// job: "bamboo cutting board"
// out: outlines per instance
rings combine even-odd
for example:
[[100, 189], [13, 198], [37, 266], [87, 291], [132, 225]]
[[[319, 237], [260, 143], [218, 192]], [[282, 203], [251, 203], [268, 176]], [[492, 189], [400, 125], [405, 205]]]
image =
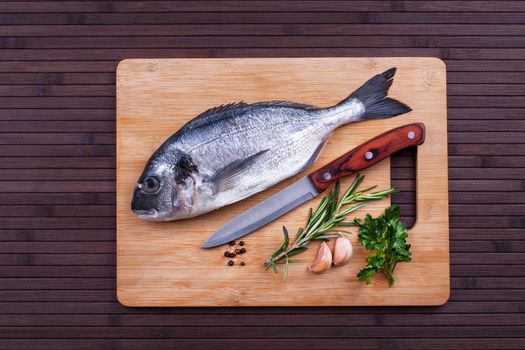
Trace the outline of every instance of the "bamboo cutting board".
[[[449, 294], [449, 260], [446, 95], [445, 66], [441, 60], [430, 58], [252, 58], [243, 59], [134, 59], [121, 61], [117, 70], [117, 297], [126, 306], [307, 306], [438, 305], [447, 301]], [[307, 270], [306, 264], [314, 259], [319, 243], [313, 244], [311, 249], [299, 256], [301, 262], [290, 265], [288, 280], [262, 268], [262, 263], [282, 241], [282, 224], [294, 231], [304, 224], [308, 209], [318, 203], [318, 197], [244, 238], [247, 253], [235, 259], [235, 266], [229, 267], [223, 253], [229, 246], [205, 250], [199, 246], [212, 232], [234, 216], [303, 176], [306, 172], [243, 201], [192, 219], [165, 223], [147, 222], [137, 218], [130, 209], [132, 191], [148, 158], [163, 141], [193, 117], [213, 106], [241, 100], [252, 102], [281, 99], [327, 107], [339, 102], [371, 77], [391, 67], [399, 68], [389, 95], [407, 104], [414, 110], [409, 114], [386, 120], [377, 120], [343, 126], [332, 135], [320, 158], [308, 172], [330, 161], [361, 143], [389, 129], [413, 122], [425, 122], [427, 130], [426, 142], [417, 151], [417, 223], [410, 231], [409, 238], [413, 252], [413, 262], [399, 264], [396, 270], [397, 283], [390, 289], [385, 277], [379, 274], [370, 286], [358, 281], [355, 274], [365, 265], [366, 252], [352, 235], [354, 255], [347, 265], [331, 269], [322, 275], [314, 275]], [[381, 189], [390, 187], [390, 162], [385, 160], [366, 171], [364, 187], [375, 184]], [[390, 202], [384, 199], [356, 212], [357, 217], [369, 212], [377, 217]], [[353, 178], [343, 180], [342, 188], [348, 187]], [[242, 259], [247, 266], [238, 266]]]

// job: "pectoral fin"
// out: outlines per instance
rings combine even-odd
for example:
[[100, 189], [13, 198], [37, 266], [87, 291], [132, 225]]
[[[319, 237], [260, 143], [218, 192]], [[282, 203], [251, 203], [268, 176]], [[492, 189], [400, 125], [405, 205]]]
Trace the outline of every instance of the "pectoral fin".
[[222, 191], [226, 191], [235, 187], [240, 177], [246, 169], [253, 165], [259, 157], [266, 153], [269, 150], [263, 150], [252, 155], [246, 158], [238, 159], [220, 169], [210, 177], [206, 181], [213, 185], [213, 194]]

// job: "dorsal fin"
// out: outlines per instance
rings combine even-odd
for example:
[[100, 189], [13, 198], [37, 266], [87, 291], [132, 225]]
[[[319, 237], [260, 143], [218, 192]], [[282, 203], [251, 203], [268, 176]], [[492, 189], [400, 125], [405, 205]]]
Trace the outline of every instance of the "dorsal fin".
[[197, 128], [220, 121], [222, 119], [231, 117], [234, 112], [239, 111], [248, 107], [249, 105], [242, 101], [238, 102], [216, 106], [209, 109], [203, 112], [194, 118], [185, 125], [179, 130], [183, 131], [190, 130]]
[[318, 107], [311, 105], [282, 100], [270, 100], [272, 101], [257, 102], [252, 104], [248, 104], [243, 101], [230, 103], [217, 106], [211, 108], [203, 112], [194, 118], [204, 118], [215, 114], [227, 112], [233, 112], [245, 109], [245, 108], [262, 107], [281, 107], [298, 108], [308, 110], [317, 109]]
[[258, 107], [278, 107], [293, 108], [307, 110], [314, 110], [319, 108], [316, 106], [280, 100], [272, 100], [274, 101], [259, 102], [251, 104], [248, 104], [242, 101], [213, 107], [203, 112], [193, 119], [180, 129], [180, 131], [188, 131], [214, 123], [232, 117], [236, 113], [240, 113]]
[[235, 102], [221, 105], [210, 108], [197, 116], [195, 117], [197, 118], [204, 117], [222, 112], [230, 111], [230, 112], [238, 109], [241, 108], [248, 106], [248, 104], [243, 101], [239, 101], [241, 102]]
[[249, 105], [250, 107], [254, 106], [269, 107], [282, 107], [295, 108], [307, 110], [311, 110], [318, 109], [318, 107], [311, 105], [282, 100], [271, 100], [273, 101], [259, 102]]

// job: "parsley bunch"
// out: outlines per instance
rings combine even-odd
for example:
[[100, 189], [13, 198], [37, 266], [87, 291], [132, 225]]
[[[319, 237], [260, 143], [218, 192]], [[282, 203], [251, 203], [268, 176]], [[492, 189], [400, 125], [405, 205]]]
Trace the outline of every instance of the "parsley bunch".
[[369, 284], [373, 276], [380, 270], [388, 276], [390, 287], [395, 283], [394, 271], [398, 262], [407, 262], [411, 261], [410, 244], [405, 243], [408, 236], [408, 231], [404, 225], [400, 220], [400, 211], [398, 205], [393, 205], [385, 210], [384, 214], [376, 218], [372, 218], [371, 214], [366, 215], [364, 222], [356, 217], [354, 224], [359, 227], [359, 231], [358, 238], [361, 245], [370, 251], [377, 251], [366, 258], [367, 265], [356, 275], [359, 279]]

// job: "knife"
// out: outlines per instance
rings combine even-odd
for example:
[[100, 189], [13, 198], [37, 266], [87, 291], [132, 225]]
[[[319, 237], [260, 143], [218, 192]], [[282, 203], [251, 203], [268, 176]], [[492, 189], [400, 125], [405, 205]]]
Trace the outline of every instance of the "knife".
[[389, 130], [362, 144], [322, 167], [306, 176], [235, 217], [226, 223], [216, 231], [202, 244], [202, 248], [211, 248], [231, 241], [246, 235], [265, 225], [320, 194], [331, 184], [342, 177], [350, 175], [369, 167], [388, 157], [394, 153], [408, 147], [420, 145], [425, 141], [425, 127], [423, 123], [413, 123]]

